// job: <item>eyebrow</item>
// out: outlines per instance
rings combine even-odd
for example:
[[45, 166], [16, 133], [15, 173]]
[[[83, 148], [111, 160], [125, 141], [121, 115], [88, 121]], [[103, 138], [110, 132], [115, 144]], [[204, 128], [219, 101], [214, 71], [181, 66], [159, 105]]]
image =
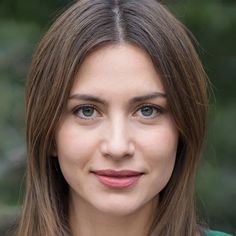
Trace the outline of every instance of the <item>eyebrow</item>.
[[[69, 100], [73, 99], [85, 101], [89, 101], [99, 103], [105, 105], [107, 105], [107, 102], [103, 99], [100, 98], [93, 95], [85, 94], [74, 94], [69, 97]], [[132, 104], [133, 104], [147, 100], [158, 98], [160, 97], [165, 98], [166, 98], [166, 94], [164, 93], [158, 92], [154, 92], [152, 93], [140, 96], [134, 97], [131, 99], [129, 103]]]
[[154, 92], [149, 94], [148, 94], [140, 96], [139, 96], [132, 98], [130, 102], [131, 104], [144, 101], [147, 100], [158, 98], [160, 97], [165, 98], [167, 97], [166, 94], [159, 92]]
[[71, 95], [69, 98], [69, 100], [73, 99], [85, 101], [89, 101], [103, 104], [104, 105], [108, 104], [107, 103], [106, 101], [98, 97], [92, 95], [84, 94], [73, 94], [75, 95]]

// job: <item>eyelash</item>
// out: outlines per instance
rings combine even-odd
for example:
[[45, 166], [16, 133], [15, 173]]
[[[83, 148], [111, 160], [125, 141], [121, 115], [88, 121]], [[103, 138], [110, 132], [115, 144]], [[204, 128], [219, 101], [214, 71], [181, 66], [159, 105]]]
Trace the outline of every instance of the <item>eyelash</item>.
[[153, 116], [152, 114], [151, 117], [146, 117], [143, 119], [153, 119], [155, 118], [164, 112], [164, 109], [161, 107], [160, 106], [148, 103], [149, 104], [143, 104], [137, 107], [135, 111], [135, 113], [136, 113], [143, 108], [148, 107], [153, 109], [156, 110], [156, 115]]
[[[157, 105], [151, 104], [147, 103], [149, 104], [143, 104], [139, 106], [136, 108], [134, 113], [136, 113], [143, 108], [148, 107], [153, 109], [156, 110], [156, 115], [149, 117], [142, 116], [142, 118], [146, 119], [150, 119], [150, 120], [155, 118], [164, 112], [164, 109], [161, 107]], [[88, 117], [83, 117], [80, 115], [77, 114], [79, 113], [77, 112], [82, 111], [83, 108], [93, 108], [97, 113], [101, 114], [97, 107], [91, 104], [85, 104], [87, 105], [82, 105], [75, 107], [72, 111], [75, 116], [85, 120], [93, 120], [97, 118], [97, 116], [94, 117], [96, 118]]]
[[79, 116], [78, 113], [78, 112], [84, 108], [93, 108], [96, 112], [100, 113], [97, 108], [97, 107], [91, 104], [86, 104], [88, 105], [81, 105], [74, 108], [72, 112], [73, 112], [74, 115], [82, 119], [87, 120], [92, 120], [96, 118], [92, 118], [88, 117], [89, 118]]

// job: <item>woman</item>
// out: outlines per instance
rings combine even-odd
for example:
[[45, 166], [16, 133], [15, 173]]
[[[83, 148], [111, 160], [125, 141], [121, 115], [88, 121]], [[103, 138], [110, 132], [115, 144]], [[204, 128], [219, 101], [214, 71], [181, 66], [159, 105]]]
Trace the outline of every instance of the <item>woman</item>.
[[191, 33], [169, 13], [167, 9], [155, 0], [92, 0], [81, 0], [72, 5], [51, 27], [38, 46], [29, 75], [26, 94], [28, 159], [26, 195], [17, 235], [22, 236], [60, 236], [117, 235], [135, 236], [154, 235], [162, 236], [223, 235], [208, 231], [198, 223], [194, 205], [194, 184], [197, 167], [201, 152], [206, 130], [207, 102], [207, 78], [191, 41]]

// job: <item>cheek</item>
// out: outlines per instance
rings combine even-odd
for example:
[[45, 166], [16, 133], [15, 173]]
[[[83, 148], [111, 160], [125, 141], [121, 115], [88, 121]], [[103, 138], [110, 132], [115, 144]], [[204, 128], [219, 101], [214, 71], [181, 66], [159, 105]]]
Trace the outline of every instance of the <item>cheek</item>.
[[162, 127], [158, 127], [139, 136], [140, 137], [139, 142], [145, 152], [150, 153], [150, 158], [156, 160], [162, 160], [163, 158], [167, 160], [169, 159], [173, 159], [173, 155], [175, 157], [178, 141], [178, 133], [174, 127], [173, 128], [168, 126], [167, 127], [163, 126]]
[[178, 140], [178, 133], [173, 126], [162, 126], [152, 130], [153, 131], [142, 135], [142, 142], [140, 138], [140, 145], [142, 145], [141, 149], [143, 153], [141, 154], [145, 157], [145, 161], [152, 176], [153, 180], [152, 183], [157, 184], [160, 189], [159, 190], [165, 186], [170, 178], [171, 177], [175, 162]]
[[75, 125], [70, 124], [65, 122], [59, 129], [56, 136], [56, 140], [57, 154], [63, 169], [64, 164], [66, 166], [70, 166], [70, 168], [78, 168], [83, 169], [87, 162], [89, 162], [96, 145], [95, 142], [96, 142], [96, 138], [94, 135], [90, 137], [88, 131], [86, 134]]

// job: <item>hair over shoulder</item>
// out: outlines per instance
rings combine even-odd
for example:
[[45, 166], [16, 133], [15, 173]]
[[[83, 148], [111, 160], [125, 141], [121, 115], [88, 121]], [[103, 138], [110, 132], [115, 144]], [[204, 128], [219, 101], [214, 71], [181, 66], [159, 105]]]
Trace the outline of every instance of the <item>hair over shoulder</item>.
[[27, 169], [26, 192], [16, 236], [67, 236], [71, 235], [68, 219], [68, 186], [60, 170], [57, 158], [52, 157], [55, 140], [55, 132], [80, 66], [87, 55], [97, 48], [110, 44], [120, 44], [125, 43], [132, 44], [144, 49], [150, 57], [154, 66], [161, 77], [166, 93], [170, 110], [180, 134], [175, 167], [170, 180], [160, 194], [160, 203], [156, 212], [155, 219], [150, 230], [150, 236], [184, 236], [203, 235], [196, 213], [194, 201], [194, 185], [196, 172], [202, 149], [206, 132], [207, 108], [207, 77], [193, 45], [194, 40], [188, 29], [169, 12], [166, 7], [156, 0], [79, 0], [69, 7], [52, 25], [39, 44], [34, 56], [28, 77], [26, 91], [27, 151]]

